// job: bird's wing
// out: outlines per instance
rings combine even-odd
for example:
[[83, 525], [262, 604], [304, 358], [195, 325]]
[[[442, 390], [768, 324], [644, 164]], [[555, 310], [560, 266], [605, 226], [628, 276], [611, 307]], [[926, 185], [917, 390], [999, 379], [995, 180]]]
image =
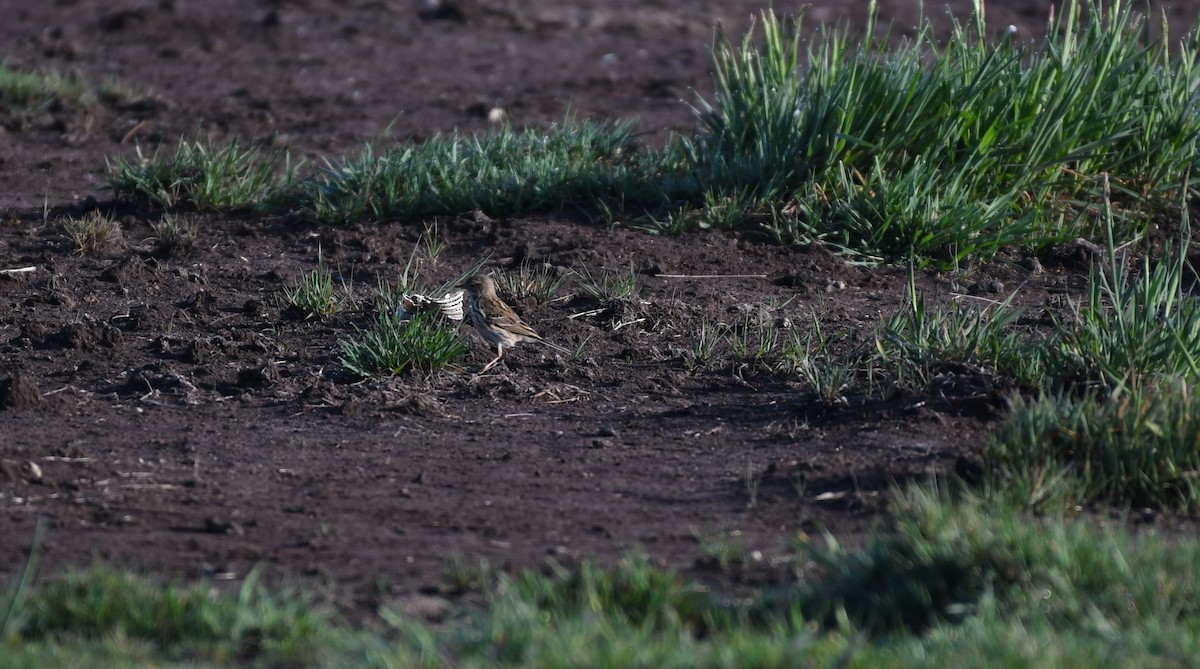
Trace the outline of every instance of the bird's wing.
[[495, 314], [491, 316], [489, 320], [493, 326], [504, 329], [514, 334], [535, 339], [541, 339], [540, 335], [511, 310], [505, 313]]

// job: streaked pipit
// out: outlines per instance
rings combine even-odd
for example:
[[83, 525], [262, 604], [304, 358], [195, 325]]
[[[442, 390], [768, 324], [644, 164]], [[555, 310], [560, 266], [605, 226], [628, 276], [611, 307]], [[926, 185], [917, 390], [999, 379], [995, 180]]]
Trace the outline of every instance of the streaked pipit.
[[497, 295], [494, 281], [490, 275], [476, 274], [464, 285], [471, 295], [469, 307], [472, 323], [483, 338], [497, 347], [497, 356], [480, 370], [480, 374], [489, 370], [503, 358], [504, 350], [523, 342], [535, 342], [544, 344], [562, 352], [569, 353], [566, 349], [546, 341], [531, 327], [526, 323]]

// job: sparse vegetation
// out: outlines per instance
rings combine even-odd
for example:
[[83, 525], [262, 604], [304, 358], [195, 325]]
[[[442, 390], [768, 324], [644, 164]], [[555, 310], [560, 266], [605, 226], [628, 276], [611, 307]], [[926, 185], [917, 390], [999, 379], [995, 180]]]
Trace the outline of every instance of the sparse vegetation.
[[1106, 174], [1119, 194], [1118, 243], [1140, 237], [1152, 212], [1173, 209], [1184, 190], [1183, 178], [1197, 162], [1200, 134], [1194, 44], [1170, 50], [1164, 41], [1144, 41], [1148, 21], [1120, 5], [1087, 13], [1093, 20], [1081, 21], [1081, 4], [1071, 1], [1057, 15], [1040, 45], [1013, 39], [987, 40], [981, 15], [968, 25], [956, 25], [951, 39], [940, 47], [927, 26], [903, 44], [880, 40], [858, 45], [842, 29], [821, 32], [802, 54], [799, 28], [767, 12], [759, 23], [760, 38], [750, 35], [739, 45], [720, 39], [714, 48], [715, 99], [698, 103], [699, 132], [676, 137], [661, 151], [636, 146], [630, 125], [567, 121], [544, 131], [501, 128], [476, 137], [446, 136], [384, 150], [366, 147], [358, 157], [331, 160], [306, 178], [298, 180], [283, 154], [241, 148], [236, 141], [220, 148], [197, 142], [181, 142], [174, 154], [112, 161], [110, 187], [168, 208], [229, 209], [278, 206], [311, 213], [319, 222], [424, 221], [436, 215], [513, 215], [581, 207], [640, 228], [676, 233], [699, 228], [756, 228], [782, 243], [815, 241], [860, 259], [952, 267], [991, 257], [1001, 248], [1037, 249], [1075, 237], [1095, 237], [1101, 230], [1087, 212], [1102, 198], [1101, 176]]
[[706, 557], [722, 569], [726, 569], [747, 559], [748, 552], [740, 538], [740, 533], [735, 530], [731, 531], [725, 531], [703, 532], [694, 528], [692, 534]]
[[319, 172], [301, 186], [300, 204], [323, 222], [338, 223], [365, 219], [381, 221], [418, 220], [437, 215], [462, 215], [478, 210], [492, 216], [549, 211], [577, 205], [589, 205], [604, 195], [637, 191], [642, 180], [630, 123], [603, 124], [569, 121], [545, 131], [530, 130], [518, 131], [508, 127], [477, 137], [436, 137], [421, 143], [397, 147], [379, 155], [368, 145], [357, 158], [329, 161]]
[[292, 310], [302, 318], [323, 320], [331, 317], [340, 312], [349, 295], [348, 291], [344, 286], [340, 292], [336, 287], [333, 272], [324, 266], [323, 261], [319, 258], [317, 268], [300, 277], [295, 284], [283, 286], [283, 303], [285, 307]]
[[[301, 175], [284, 152], [198, 141], [108, 164], [111, 190], [164, 210], [152, 231], [167, 255], [187, 251], [197, 232], [184, 211], [286, 211], [320, 225], [401, 222], [427, 226], [404, 268], [391, 283], [380, 278], [370, 323], [339, 342], [335, 358], [355, 380], [452, 370], [469, 349], [456, 325], [433, 313], [402, 314], [398, 306], [421, 286], [419, 252], [431, 266], [451, 246], [432, 217], [525, 215], [576, 209], [658, 233], [681, 234], [702, 229], [751, 230], [782, 244], [816, 243], [865, 263], [906, 262], [909, 292], [879, 323], [830, 334], [814, 315], [812, 326], [784, 331], [767, 311], [742, 310], [730, 323], [688, 318], [670, 354], [695, 373], [760, 374], [786, 389], [786, 416], [837, 412], [886, 401], [988, 397], [1008, 410], [980, 452], [982, 476], [896, 490], [885, 526], [855, 550], [800, 535], [767, 586], [729, 595], [696, 585], [633, 556], [611, 570], [593, 564], [508, 576], [458, 560], [444, 574], [451, 590], [478, 594], [471, 608], [430, 627], [384, 607], [385, 633], [335, 622], [304, 596], [271, 594], [252, 577], [233, 598], [196, 586], [165, 585], [102, 569], [0, 591], [4, 646], [15, 665], [253, 663], [265, 666], [887, 666], [1014, 665], [1144, 666], [1200, 656], [1200, 588], [1191, 577], [1200, 549], [1195, 538], [1073, 518], [1093, 503], [1193, 513], [1200, 510], [1200, 364], [1200, 301], [1185, 290], [1194, 192], [1188, 179], [1200, 156], [1200, 74], [1195, 35], [1171, 50], [1119, 3], [1105, 11], [1068, 2], [1039, 45], [1004, 38], [986, 42], [982, 12], [941, 47], [925, 25], [911, 41], [853, 43], [841, 29], [823, 32], [802, 54], [799, 28], [765, 13], [755, 36], [715, 44], [716, 93], [698, 104], [699, 131], [654, 150], [638, 146], [630, 124], [569, 121], [545, 131], [506, 127], [471, 138], [456, 134], [333, 159]], [[1036, 251], [1074, 237], [1104, 241], [1083, 302], [1035, 323], [1017, 305], [1018, 291], [985, 301], [958, 294], [943, 302], [917, 290], [920, 267], [957, 271], [998, 254]], [[599, 311], [629, 306], [640, 298], [638, 269], [575, 267], [570, 275], [528, 260], [497, 278], [506, 297], [549, 303], [569, 276]], [[319, 259], [318, 267], [282, 288], [282, 304], [307, 320], [327, 321], [343, 311], [350, 292]], [[0, 105], [33, 110], [55, 98], [84, 100], [76, 82], [45, 77], [8, 88], [0, 66]], [[62, 227], [79, 254], [95, 253], [120, 232], [114, 220], [92, 211]], [[725, 570], [743, 565], [749, 553], [737, 535], [696, 533], [701, 552]], [[1151, 223], [1178, 216], [1181, 244], [1139, 245]], [[565, 384], [528, 395], [564, 403], [589, 394]], [[647, 393], [679, 392], [678, 371], [647, 381]], [[73, 333], [29, 331], [16, 339], [29, 347]], [[744, 485], [751, 507], [760, 503], [760, 478], [748, 468]], [[41, 302], [74, 300], [49, 280]], [[163, 352], [190, 345], [160, 336]], [[131, 308], [121, 322], [157, 315]], [[526, 392], [513, 382], [499, 393]]]
[[586, 266], [580, 265], [575, 268], [573, 273], [576, 285], [587, 295], [598, 302], [603, 303], [635, 299], [638, 294], [637, 272], [631, 263], [627, 270], [614, 270], [603, 268], [594, 272]]
[[568, 275], [545, 263], [537, 263], [527, 258], [522, 260], [514, 271], [502, 272], [496, 275], [495, 281], [498, 289], [502, 294], [517, 300], [531, 299], [540, 304], [548, 302], [558, 295]]
[[198, 231], [195, 221], [186, 216], [164, 213], [159, 221], [151, 223], [151, 228], [154, 234], [154, 240], [159, 253], [166, 256], [182, 255], [193, 247]]
[[438, 258], [446, 248], [447, 244], [445, 240], [439, 233], [438, 225], [435, 222], [426, 226], [424, 232], [421, 237], [421, 246], [424, 252], [425, 257], [431, 264], [436, 264]]
[[79, 219], [69, 218], [63, 224], [64, 231], [78, 254], [88, 255], [98, 252], [113, 242], [120, 232], [120, 228], [117, 222], [104, 213], [98, 210], [92, 210], [82, 215]]
[[272, 148], [265, 152], [256, 147], [245, 148], [236, 139], [220, 147], [207, 142], [181, 140], [172, 153], [159, 148], [147, 157], [138, 146], [137, 159], [130, 161], [119, 157], [108, 162], [108, 187], [118, 196], [128, 196], [147, 201], [166, 210], [188, 207], [200, 210], [221, 210], [270, 209], [283, 203], [281, 199], [292, 188], [296, 167], [285, 152]]
[[692, 369], [707, 367], [714, 360], [718, 347], [725, 337], [728, 327], [723, 324], [706, 319], [702, 319], [698, 324], [694, 324], [690, 329], [690, 355], [689, 362]]
[[[608, 570], [589, 563], [549, 574], [495, 575], [484, 566], [455, 568], [452, 580], [462, 592], [483, 592], [483, 606], [431, 627], [387, 607], [379, 612], [386, 629], [357, 629], [336, 621], [297, 593], [270, 594], [251, 576], [236, 595], [218, 595], [201, 586], [163, 585], [104, 569], [72, 574], [32, 587], [9, 633], [6, 658], [17, 666], [84, 658], [94, 662], [168, 665], [238, 662], [264, 666], [690, 666], [881, 666], [885, 667], [1051, 665], [1067, 659], [1102, 668], [1178, 662], [1200, 652], [1196, 606], [1200, 591], [1190, 575], [1200, 556], [1200, 544], [1192, 537], [1167, 537], [1150, 529], [1134, 533], [1118, 524], [1101, 527], [1054, 512], [1033, 520], [1007, 504], [966, 493], [917, 488], [898, 495], [895, 521], [855, 550], [841, 548], [829, 537], [820, 549], [802, 534], [796, 541], [795, 575], [733, 600], [632, 557]], [[740, 557], [739, 541], [720, 538], [710, 551], [732, 567]], [[0, 603], [13, 597], [12, 589], [0, 590]]]
[[40, 112], [55, 104], [87, 107], [102, 102], [133, 99], [139, 95], [128, 87], [113, 80], [106, 80], [95, 86], [78, 76], [53, 72], [24, 71], [4, 61], [0, 66], [0, 113], [28, 115]]

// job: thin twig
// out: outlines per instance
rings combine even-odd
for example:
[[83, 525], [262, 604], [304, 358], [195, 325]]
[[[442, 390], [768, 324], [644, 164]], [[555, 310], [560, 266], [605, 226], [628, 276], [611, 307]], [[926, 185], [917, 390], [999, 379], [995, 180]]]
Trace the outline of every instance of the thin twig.
[[603, 307], [598, 309], [594, 309], [581, 312], [568, 316], [568, 319], [575, 319], [580, 317], [597, 315], [604, 312]]

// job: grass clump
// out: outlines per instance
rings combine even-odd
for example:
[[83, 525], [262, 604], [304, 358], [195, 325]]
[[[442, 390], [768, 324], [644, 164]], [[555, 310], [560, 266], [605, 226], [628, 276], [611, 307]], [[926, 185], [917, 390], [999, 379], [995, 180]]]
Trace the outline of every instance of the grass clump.
[[166, 213], [156, 222], [151, 222], [151, 227], [156, 250], [159, 255], [167, 257], [186, 254], [194, 245], [198, 232], [198, 228], [194, 220], [188, 217]]
[[86, 213], [79, 219], [70, 218], [63, 223], [63, 230], [74, 247], [76, 252], [82, 255], [89, 255], [97, 252], [108, 246], [120, 233], [120, 225], [110, 217], [99, 210], [93, 210]]
[[688, 363], [691, 370], [709, 367], [716, 359], [719, 346], [725, 339], [728, 333], [728, 325], [705, 318], [689, 329], [689, 336], [690, 346], [688, 350]]
[[369, 145], [357, 158], [330, 162], [301, 188], [303, 205], [322, 221], [336, 223], [365, 219], [411, 221], [442, 214], [457, 215], [479, 210], [493, 216], [551, 211], [577, 205], [588, 206], [606, 194], [636, 195], [640, 180], [630, 123], [566, 122], [547, 131], [502, 129], [473, 137], [455, 136], [435, 137], [419, 144], [403, 145], [379, 155]]
[[793, 332], [789, 340], [782, 345], [778, 367], [781, 373], [799, 378], [804, 392], [826, 407], [848, 402], [847, 394], [859, 384], [860, 371], [871, 371], [861, 365], [862, 355], [859, 351], [835, 352], [832, 348], [845, 336], [825, 335], [814, 313], [813, 320], [813, 329], [807, 333]]
[[1200, 507], [1200, 401], [1192, 384], [1179, 381], [1120, 393], [1105, 400], [1092, 393], [1081, 399], [1058, 396], [1019, 401], [1007, 421], [995, 430], [983, 455], [993, 479], [1032, 505], [1050, 501], [1078, 504], [1097, 499], [1123, 504], [1196, 511]]
[[527, 258], [521, 261], [515, 270], [503, 272], [496, 275], [496, 282], [499, 292], [516, 300], [532, 299], [539, 304], [547, 303], [556, 297], [566, 280], [567, 274], [558, 271], [549, 263], [537, 263]]
[[56, 106], [90, 107], [100, 102], [125, 100], [135, 98], [139, 95], [118, 82], [106, 80], [98, 85], [91, 85], [80, 77], [52, 72], [34, 72], [22, 70], [5, 62], [0, 62], [0, 112], [26, 116], [44, 111]]
[[602, 268], [594, 273], [589, 268], [582, 264], [573, 270], [576, 285], [587, 295], [594, 300], [604, 304], [635, 299], [638, 295], [639, 289], [636, 270], [631, 262], [627, 271], [611, 270], [607, 268]]
[[22, 71], [6, 63], [0, 63], [0, 110], [19, 113], [33, 113], [44, 109], [55, 102], [70, 104], [83, 104], [90, 99], [94, 99], [94, 95], [84, 83], [76, 77], [68, 76], [50, 72], [44, 73]]
[[815, 576], [791, 590], [780, 590], [763, 597], [754, 607], [759, 620], [768, 611], [776, 615], [791, 608], [834, 627], [845, 624], [877, 634], [931, 630], [947, 624], [957, 625], [972, 618], [1001, 629], [1015, 622], [1045, 625], [1047, 629], [1076, 634], [1123, 629], [1135, 634], [1142, 626], [1164, 620], [1195, 626], [1200, 590], [1186, 575], [1200, 554], [1200, 544], [1147, 532], [1134, 538], [1126, 528], [1098, 526], [1052, 514], [1035, 521], [997, 495], [951, 494], [925, 488], [914, 488], [901, 495], [890, 530], [878, 532], [862, 548], [847, 552], [836, 545], [811, 552]]
[[305, 319], [325, 320], [339, 313], [348, 297], [348, 292], [344, 290], [340, 293], [335, 286], [333, 273], [319, 260], [317, 268], [299, 278], [296, 283], [283, 286], [283, 303], [286, 308]]
[[251, 575], [236, 596], [217, 595], [204, 586], [166, 585], [106, 568], [97, 568], [84, 572], [71, 572], [35, 587], [22, 605], [9, 639], [3, 640], [17, 658], [62, 657], [55, 649], [75, 647], [99, 658], [122, 659], [132, 665], [138, 655], [175, 662], [248, 663], [275, 666], [313, 665], [332, 640], [333, 628], [327, 617], [306, 598], [291, 593], [272, 595]]
[[[795, 576], [729, 597], [655, 567], [636, 555], [608, 568], [587, 562], [575, 568], [495, 576], [487, 567], [464, 569], [461, 588], [479, 593], [472, 606], [429, 626], [384, 607], [379, 615], [386, 628], [349, 629], [335, 624], [308, 600], [293, 593], [272, 596], [250, 579], [235, 596], [216, 595], [206, 588], [163, 585], [101, 569], [34, 587], [20, 606], [5, 642], [5, 666], [43, 666], [82, 659], [107, 666], [179, 665], [509, 667], [750, 667], [1096, 666], [1103, 667], [1184, 666], [1200, 651], [1200, 584], [1190, 577], [1200, 559], [1200, 543], [1191, 537], [1074, 520], [1052, 512], [1030, 517], [1003, 495], [975, 495], [953, 486], [953, 492], [921, 487], [897, 493], [891, 520], [857, 549], [845, 549], [830, 541], [818, 548], [802, 537]], [[0, 589], [0, 604], [14, 595]]]
[[608, 569], [586, 563], [577, 569], [561, 569], [549, 577], [527, 571], [504, 584], [501, 593], [526, 602], [554, 617], [562, 618], [584, 612], [615, 617], [636, 625], [664, 629], [682, 624], [697, 630], [720, 627], [730, 622], [724, 618], [721, 604], [696, 585], [655, 567], [642, 557], [626, 557], [616, 568]]
[[1076, 214], [1097, 197], [1096, 178], [1108, 172], [1126, 201], [1129, 221], [1174, 199], [1183, 177], [1196, 161], [1200, 126], [1196, 95], [1195, 47], [1188, 41], [1177, 52], [1149, 39], [1147, 21], [1116, 2], [1103, 8], [1088, 4], [1087, 23], [1080, 19], [1082, 3], [1070, 1], [1048, 27], [1047, 36], [1037, 45], [1012, 38], [985, 42], [982, 6], [969, 27], [957, 24], [945, 46], [939, 46], [926, 24], [911, 41], [855, 44], [844, 30], [818, 35], [802, 59], [800, 29], [765, 13], [761, 22], [761, 44], [749, 35], [739, 46], [721, 39], [713, 51], [717, 93], [700, 107], [701, 132], [681, 144], [695, 202], [733, 197], [768, 215], [765, 229], [780, 242], [816, 240], [875, 261], [915, 256], [918, 262], [952, 266], [969, 257], [987, 257], [1003, 246], [1035, 247], [1070, 236], [1094, 235]]
[[746, 315], [728, 329], [727, 340], [735, 363], [770, 367], [775, 361], [780, 343], [780, 333], [772, 321], [761, 313], [754, 316]]
[[977, 309], [957, 301], [946, 305], [928, 305], [924, 295], [912, 296], [908, 306], [883, 321], [877, 336], [873, 363], [893, 386], [911, 390], [928, 388], [940, 372], [953, 371], [989, 375], [1002, 374], [1022, 383], [1036, 380], [1039, 366], [1027, 336], [1012, 327], [1021, 313], [1011, 307], [1012, 296], [999, 304]]
[[1182, 286], [1188, 270], [1183, 252], [1171, 254], [1168, 248], [1167, 256], [1155, 263], [1146, 257], [1133, 272], [1110, 250], [1108, 271], [1093, 272], [1086, 300], [1077, 310], [1073, 322], [1058, 327], [1059, 335], [1046, 351], [1047, 367], [1065, 381], [1107, 392], [1123, 387], [1140, 388], [1164, 376], [1183, 375], [1190, 379], [1200, 378], [1197, 354], [1200, 349], [1200, 302], [1184, 293]]
[[157, 150], [147, 158], [138, 146], [136, 160], [117, 158], [109, 161], [107, 185], [117, 196], [126, 195], [169, 210], [186, 207], [202, 210], [224, 211], [269, 209], [281, 203], [295, 179], [294, 168], [285, 152], [273, 148], [265, 152], [255, 147], [244, 148], [236, 139], [220, 147], [201, 141], [182, 140], [172, 152]]
[[358, 329], [354, 339], [339, 341], [341, 363], [348, 371], [363, 377], [388, 377], [411, 371], [430, 373], [450, 366], [469, 351], [467, 344], [458, 336], [457, 330], [438, 314], [417, 313], [404, 320], [394, 312], [383, 311], [377, 314], [374, 322], [368, 329]]

